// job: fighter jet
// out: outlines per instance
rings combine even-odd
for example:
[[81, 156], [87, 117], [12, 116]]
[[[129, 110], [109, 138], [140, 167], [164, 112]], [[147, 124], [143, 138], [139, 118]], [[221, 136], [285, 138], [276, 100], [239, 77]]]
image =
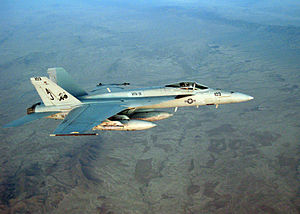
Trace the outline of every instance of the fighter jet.
[[30, 79], [38, 93], [42, 101], [33, 105], [27, 109], [27, 115], [10, 123], [3, 127], [16, 127], [42, 118], [61, 119], [62, 121], [50, 136], [70, 136], [97, 135], [94, 130], [114, 130], [123, 131], [144, 130], [157, 126], [153, 122], [173, 116], [173, 114], [155, 109], [170, 108], [174, 108], [176, 113], [178, 107], [210, 105], [217, 105], [231, 103], [237, 103], [252, 100], [252, 96], [232, 91], [225, 91], [218, 89], [213, 89], [193, 81], [185, 81], [169, 84], [163, 86], [133, 89], [126, 88], [130, 85], [129, 83], [117, 84], [98, 84], [94, 90], [88, 92], [80, 87], [63, 68], [48, 68], [49, 78], [45, 77], [34, 77]]

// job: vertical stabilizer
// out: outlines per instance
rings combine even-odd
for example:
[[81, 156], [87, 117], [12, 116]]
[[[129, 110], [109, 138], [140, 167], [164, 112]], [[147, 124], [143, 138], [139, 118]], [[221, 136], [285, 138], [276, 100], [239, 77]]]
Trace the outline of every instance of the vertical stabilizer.
[[50, 80], [46, 77], [35, 77], [30, 79], [32, 83], [36, 89], [43, 102], [46, 106], [57, 105], [77, 105], [81, 103], [80, 101], [68, 92]]
[[87, 92], [78, 85], [69, 74], [69, 73], [65, 71], [65, 69], [61, 67], [56, 67], [58, 68], [48, 68], [47, 72], [48, 72], [50, 80], [52, 81], [69, 92], [71, 94], [76, 97], [87, 95]]

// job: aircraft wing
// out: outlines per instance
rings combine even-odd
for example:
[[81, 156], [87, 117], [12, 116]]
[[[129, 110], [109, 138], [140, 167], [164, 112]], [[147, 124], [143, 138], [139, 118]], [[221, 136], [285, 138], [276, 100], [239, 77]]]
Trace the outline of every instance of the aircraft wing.
[[54, 132], [54, 135], [61, 135], [70, 134], [83, 133], [89, 130], [103, 122], [106, 119], [114, 115], [127, 108], [128, 107], [121, 106], [120, 103], [95, 103], [83, 105], [72, 110], [69, 113], [62, 123], [58, 126]]
[[54, 136], [65, 135], [78, 135], [82, 134], [87, 131], [100, 124], [106, 119], [128, 108], [128, 107], [133, 108], [147, 105], [160, 103], [169, 100], [174, 99], [174, 96], [168, 96], [164, 97], [154, 97], [150, 98], [130, 99], [126, 99], [121, 101], [111, 102], [94, 103], [83, 105], [72, 110], [71, 110], [67, 116], [54, 132]]

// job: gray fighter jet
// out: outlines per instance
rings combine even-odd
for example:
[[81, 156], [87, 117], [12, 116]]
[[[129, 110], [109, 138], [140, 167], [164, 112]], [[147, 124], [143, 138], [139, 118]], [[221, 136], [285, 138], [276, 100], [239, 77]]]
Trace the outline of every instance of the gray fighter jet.
[[117, 130], [122, 131], [145, 130], [157, 125], [151, 122], [164, 119], [174, 115], [170, 113], [156, 110], [163, 108], [175, 108], [175, 113], [178, 107], [190, 106], [215, 105], [241, 102], [252, 100], [252, 96], [236, 92], [229, 92], [217, 89], [213, 89], [196, 82], [186, 81], [164, 85], [165, 86], [134, 89], [128, 89], [130, 83], [116, 84], [98, 84], [96, 88], [88, 93], [76, 84], [68, 73], [62, 68], [48, 68], [49, 78], [45, 77], [35, 77], [30, 79], [42, 100], [42, 102], [36, 103], [27, 109], [27, 115], [4, 126], [5, 127], [16, 127], [41, 118], [61, 119], [62, 121], [51, 136], [69, 136], [98, 135], [90, 130]]

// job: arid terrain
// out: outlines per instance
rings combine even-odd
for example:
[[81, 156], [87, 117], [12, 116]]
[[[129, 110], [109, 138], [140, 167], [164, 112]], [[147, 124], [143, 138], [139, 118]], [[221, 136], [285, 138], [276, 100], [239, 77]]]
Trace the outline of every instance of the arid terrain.
[[202, 213], [284, 213], [296, 214], [300, 212], [299, 162], [300, 148], [300, 26], [296, 26], [299, 18], [294, 16], [300, 9], [295, 6], [289, 14], [287, 7], [275, 16], [271, 9], [264, 14], [254, 6], [242, 5], [229, 7], [203, 4], [192, 6], [162, 4], [148, 5], [86, 1], [63, 2], [19, 3], [6, 1], [0, 12], [0, 126], [25, 115], [27, 107], [41, 100], [29, 81], [29, 77], [47, 75], [46, 70], [50, 67], [64, 67], [85, 89], [92, 89], [99, 83], [118, 83], [129, 82], [137, 87], [168, 84], [180, 80], [194, 80], [210, 87], [242, 92], [253, 96], [254, 100], [245, 103], [222, 105], [217, 109], [213, 106], [204, 106], [197, 108], [181, 108], [169, 119], [157, 122], [157, 127], [145, 131], [129, 132], [100, 131], [99, 136], [83, 137], [49, 137], [60, 121], [45, 119], [17, 128], [0, 129], [0, 213], [95, 213], [102, 214], [143, 213], [147, 214], [158, 213]]

